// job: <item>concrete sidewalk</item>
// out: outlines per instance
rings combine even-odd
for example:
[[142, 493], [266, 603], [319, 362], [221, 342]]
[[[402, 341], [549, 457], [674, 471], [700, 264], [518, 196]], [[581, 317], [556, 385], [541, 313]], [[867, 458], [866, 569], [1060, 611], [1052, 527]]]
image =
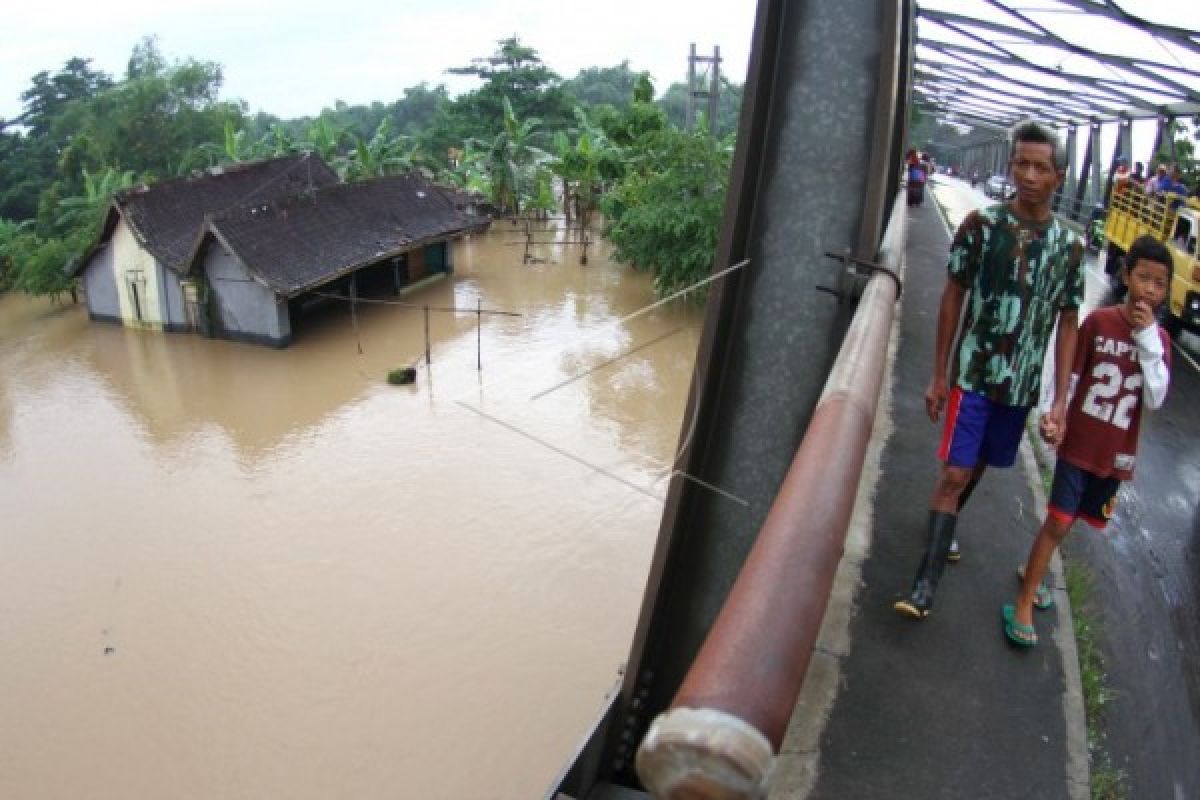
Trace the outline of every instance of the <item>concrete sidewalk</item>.
[[931, 616], [920, 622], [893, 612], [891, 602], [906, 593], [924, 547], [927, 504], [938, 466], [934, 453], [940, 431], [925, 415], [923, 396], [932, 364], [935, 318], [946, 271], [949, 236], [932, 196], [909, 213], [906, 271], [889, 385], [885, 389], [846, 551], [816, 654], [778, 763], [772, 798], [1087, 798], [1086, 740], [1073, 632], [1066, 592], [1056, 591], [1056, 608], [1036, 617], [1042, 643], [1028, 651], [1010, 646], [1003, 635], [999, 610], [1016, 592], [1015, 566], [1023, 562], [1045, 509], [1029, 444], [1015, 468], [988, 473], [959, 519], [958, 534], [964, 553], [960, 564], [947, 566]]

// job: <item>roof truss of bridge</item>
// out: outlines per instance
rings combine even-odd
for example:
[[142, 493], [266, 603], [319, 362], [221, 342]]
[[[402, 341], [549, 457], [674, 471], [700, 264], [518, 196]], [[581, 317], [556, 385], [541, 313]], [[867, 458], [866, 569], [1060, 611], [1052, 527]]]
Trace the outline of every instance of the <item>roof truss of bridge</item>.
[[1200, 32], [1187, 26], [1196, 24], [1197, 17], [1182, 0], [917, 0], [917, 32], [912, 102], [941, 119], [977, 127], [1006, 129], [1025, 119], [1034, 118], [1061, 126], [1130, 119], [1171, 117], [1200, 114]]

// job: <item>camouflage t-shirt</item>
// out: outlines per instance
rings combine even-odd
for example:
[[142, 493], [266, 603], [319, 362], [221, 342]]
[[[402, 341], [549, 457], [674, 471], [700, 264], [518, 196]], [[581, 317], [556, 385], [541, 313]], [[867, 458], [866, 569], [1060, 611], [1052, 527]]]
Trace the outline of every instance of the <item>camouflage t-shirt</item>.
[[1040, 224], [1018, 218], [1006, 205], [997, 205], [970, 213], [959, 227], [951, 249], [948, 268], [950, 278], [967, 290], [966, 309], [957, 346], [954, 383], [965, 390], [982, 393], [996, 403], [1026, 407], [1037, 402], [1045, 353], [1058, 311], [1078, 309], [1084, 294], [1083, 246], [1079, 237], [1054, 218]]

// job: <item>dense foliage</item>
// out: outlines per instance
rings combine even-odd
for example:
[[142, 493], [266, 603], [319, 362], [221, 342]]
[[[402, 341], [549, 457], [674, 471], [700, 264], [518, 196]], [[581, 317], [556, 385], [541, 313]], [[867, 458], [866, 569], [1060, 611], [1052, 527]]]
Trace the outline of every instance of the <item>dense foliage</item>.
[[608, 219], [604, 234], [614, 243], [618, 259], [654, 271], [656, 289], [661, 294], [667, 294], [692, 284], [706, 276], [711, 270], [728, 181], [732, 143], [716, 140], [704, 131], [687, 132], [672, 128], [665, 128], [648, 134], [639, 141], [644, 156], [605, 200], [604, 209]]
[[[418, 170], [435, 180], [486, 196], [501, 214], [564, 214], [570, 223], [587, 225], [603, 203], [607, 230], [621, 259], [655, 272], [658, 289], [666, 291], [703, 276], [710, 269], [728, 169], [730, 142], [682, 130], [687, 87], [675, 83], [657, 103], [649, 77], [633, 72], [626, 61], [611, 67], [591, 67], [565, 82], [542, 62], [536, 50], [514, 36], [499, 40], [494, 52], [446, 72], [478, 78], [479, 87], [452, 98], [443, 85], [417, 84], [390, 103], [351, 106], [339, 101], [315, 116], [286, 120], [264, 113], [248, 114], [242, 102], [221, 100], [222, 67], [210, 61], [168, 59], [151, 37], [134, 47], [124, 75], [118, 79], [94, 69], [87, 58], [71, 58], [58, 73], [39, 72], [22, 95], [23, 112], [13, 120], [0, 120], [0, 287], [56, 296], [75, 293], [63, 269], [92, 245], [115, 190], [221, 164], [314, 151], [348, 181]], [[723, 84], [717, 134], [731, 137], [740, 104], [740, 87]]]

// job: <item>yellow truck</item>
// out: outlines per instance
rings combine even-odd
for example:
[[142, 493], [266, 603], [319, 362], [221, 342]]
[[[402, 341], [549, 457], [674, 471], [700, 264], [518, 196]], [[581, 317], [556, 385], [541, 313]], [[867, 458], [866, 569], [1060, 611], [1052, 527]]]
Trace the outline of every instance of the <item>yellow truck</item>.
[[1113, 188], [1104, 229], [1107, 250], [1105, 259], [1106, 269], [1117, 285], [1121, 260], [1136, 238], [1144, 234], [1152, 235], [1168, 247], [1173, 257], [1174, 275], [1162, 320], [1163, 327], [1174, 337], [1184, 328], [1200, 335], [1200, 262], [1197, 258], [1197, 240], [1200, 235], [1200, 206], [1195, 199], [1187, 199], [1175, 194], [1149, 195], [1138, 184], [1118, 184]]

